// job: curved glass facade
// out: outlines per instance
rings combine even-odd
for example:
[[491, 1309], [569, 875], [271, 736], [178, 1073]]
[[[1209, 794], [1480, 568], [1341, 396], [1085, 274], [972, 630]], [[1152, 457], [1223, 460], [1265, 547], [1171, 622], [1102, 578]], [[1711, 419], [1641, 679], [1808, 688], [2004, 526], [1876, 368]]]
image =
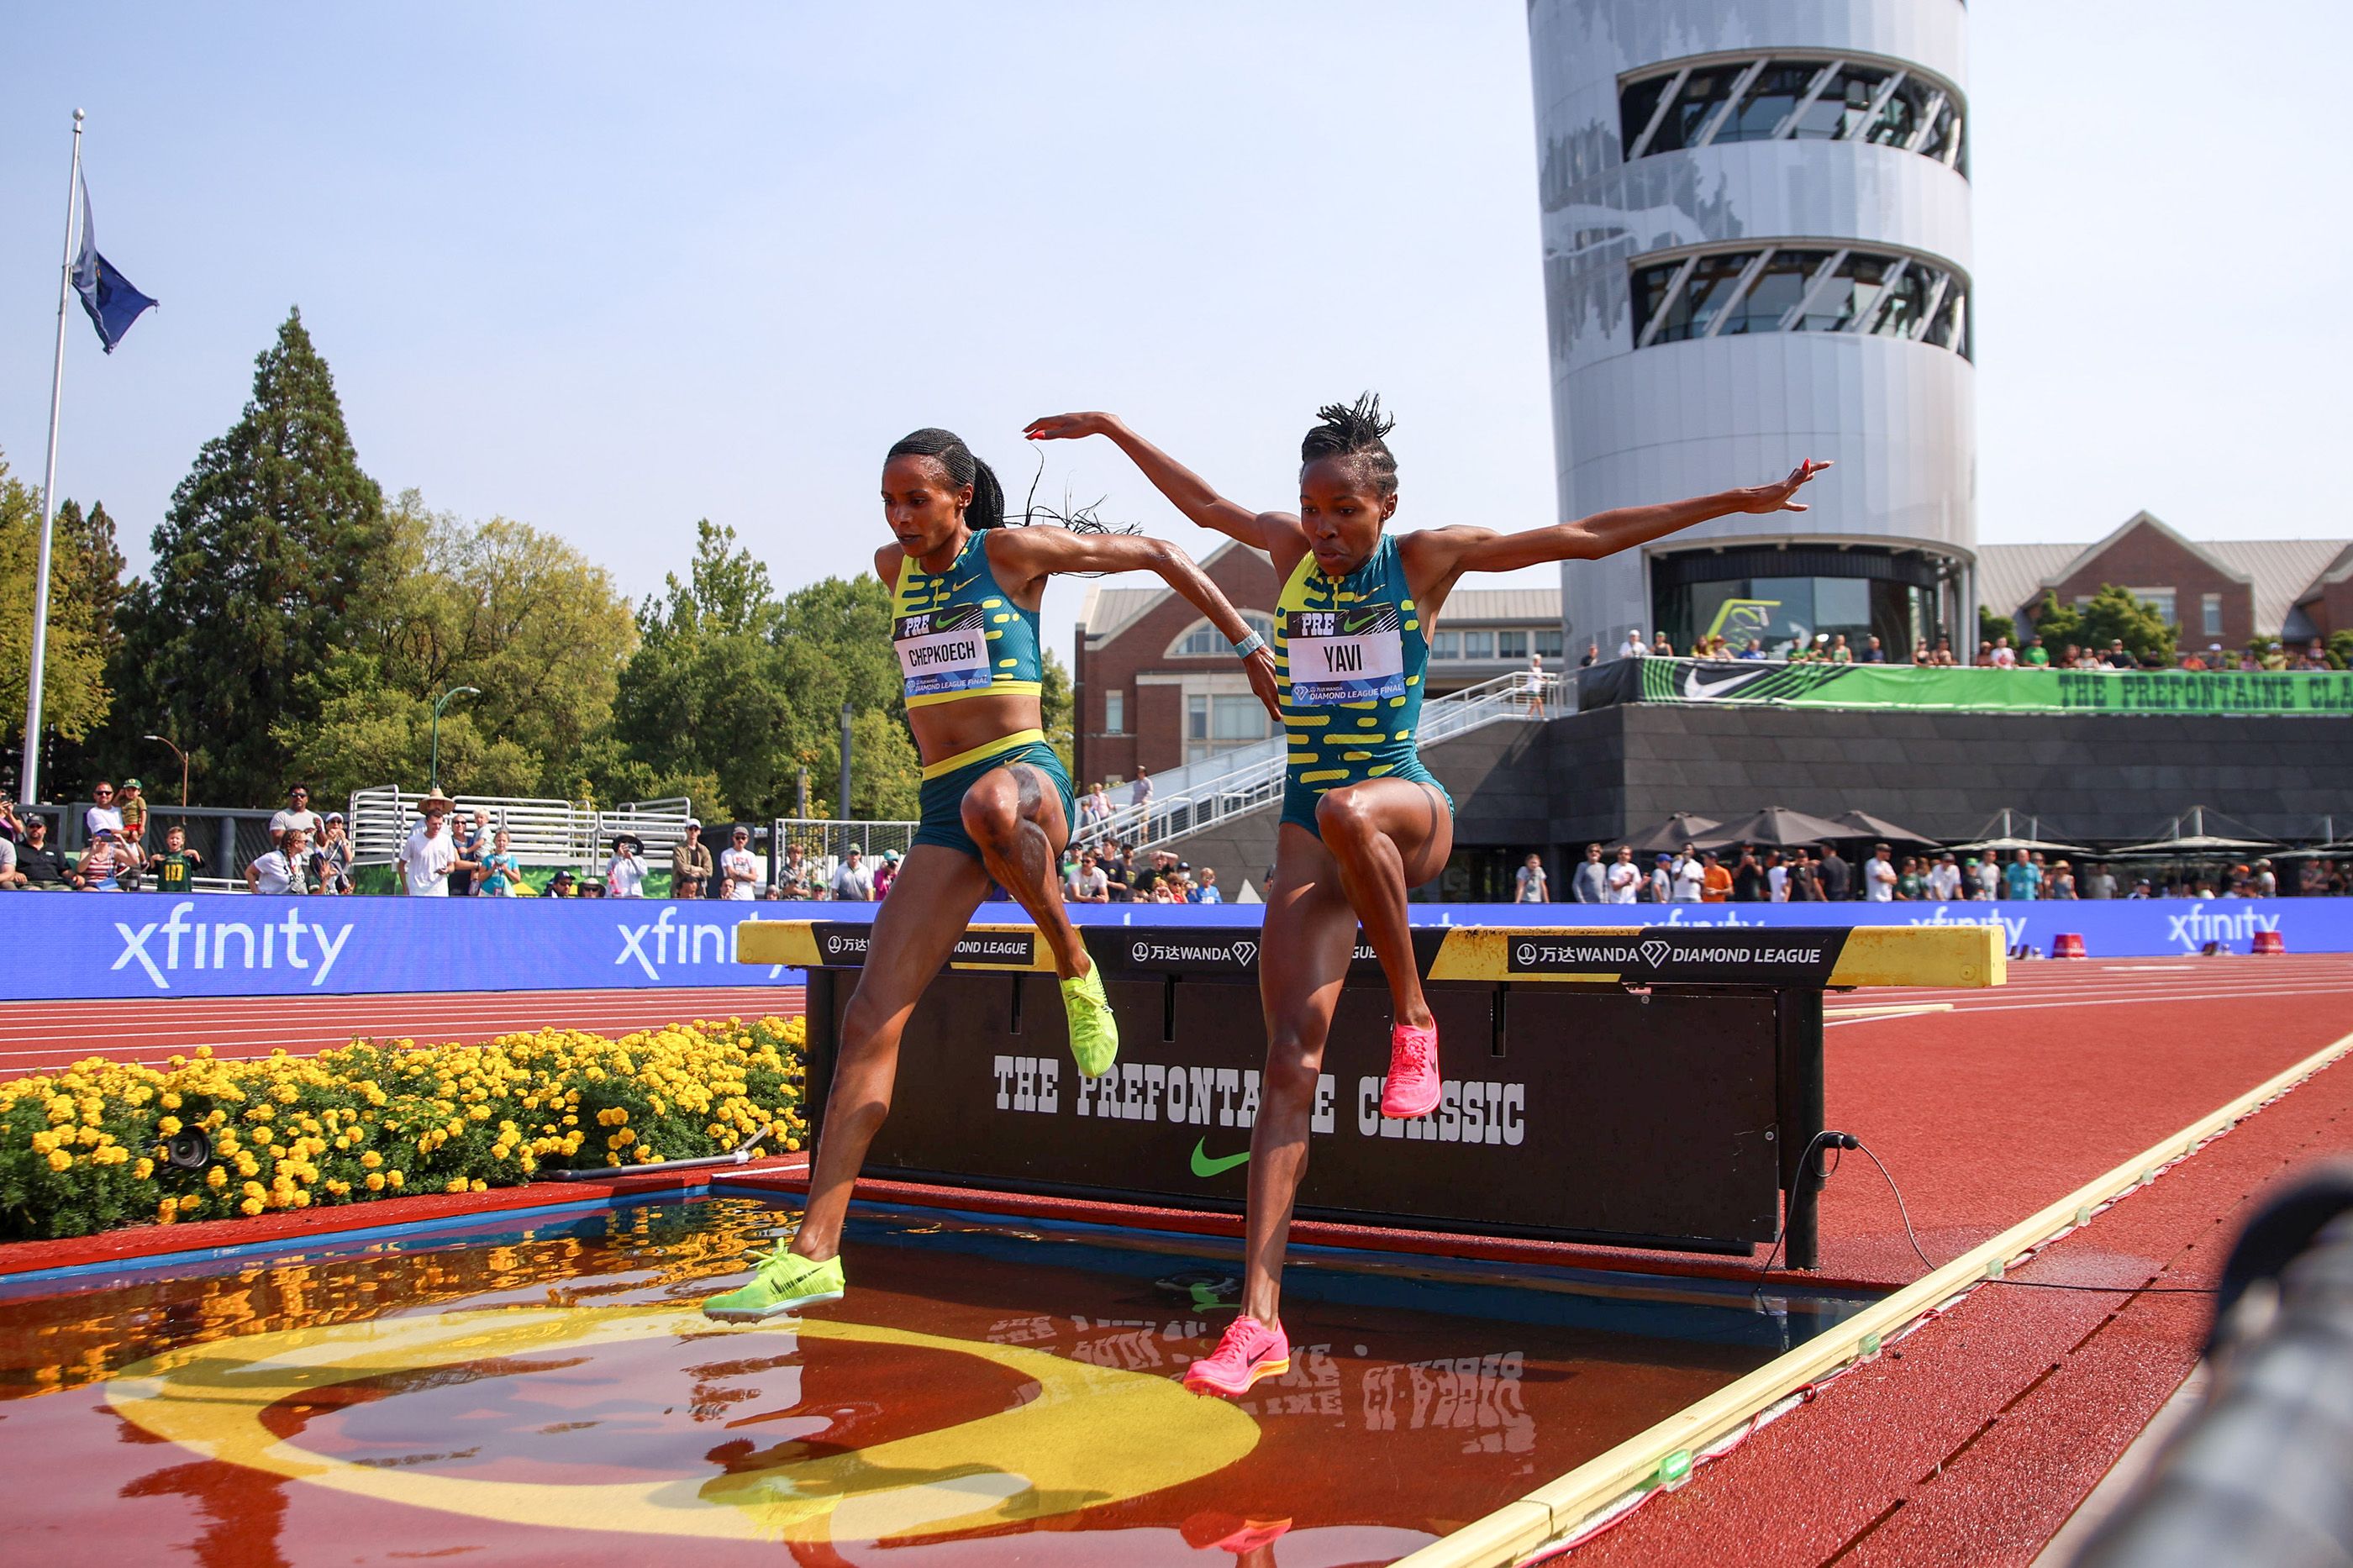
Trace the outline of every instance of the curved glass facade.
[[1641, 258], [1631, 266], [1631, 313], [1636, 346], [1767, 331], [1803, 331], [1863, 334], [1925, 342], [1970, 357], [1967, 280], [1956, 270], [1919, 257], [1855, 247], [1830, 248], [1815, 245], [1713, 250]]
[[1682, 654], [1705, 637], [1721, 635], [1736, 653], [1757, 640], [1767, 657], [1782, 657], [1822, 635], [1842, 635], [1858, 655], [1876, 635], [1889, 661], [1908, 660], [1916, 641], [1934, 642], [1947, 632], [1941, 623], [1939, 585], [1949, 566], [1919, 553], [1801, 547], [1698, 552], [1658, 557], [1652, 563], [1653, 623]]
[[1621, 79], [1620, 97], [1620, 143], [1626, 161], [1709, 145], [1783, 139], [1843, 141], [1903, 148], [1968, 174], [1964, 103], [1956, 89], [1915, 67], [1831, 57], [1778, 55], [1662, 64]]

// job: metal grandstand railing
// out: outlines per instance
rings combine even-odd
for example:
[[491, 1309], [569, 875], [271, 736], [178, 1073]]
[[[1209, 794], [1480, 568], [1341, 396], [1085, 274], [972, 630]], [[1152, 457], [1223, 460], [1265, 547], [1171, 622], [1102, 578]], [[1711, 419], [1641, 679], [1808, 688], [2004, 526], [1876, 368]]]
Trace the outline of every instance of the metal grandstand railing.
[[[459, 795], [453, 797], [460, 821], [469, 823], [474, 811], [482, 811], [491, 830], [506, 829], [513, 854], [526, 866], [602, 867], [615, 837], [627, 833], [639, 838], [649, 859], [666, 865], [670, 849], [683, 841], [685, 823], [691, 815], [691, 802], [684, 797], [626, 804], [602, 811], [570, 801]], [[417, 808], [426, 795], [388, 785], [353, 792], [347, 810], [347, 825], [357, 865], [391, 863], [419, 818]]]
[[[1281, 797], [1288, 748], [1279, 737], [1155, 776], [1152, 798], [1140, 805], [1119, 805], [1108, 816], [1082, 821], [1075, 837], [1082, 844], [1098, 844], [1110, 837], [1132, 848], [1151, 847], [1204, 830], [1227, 818], [1259, 808]], [[1500, 721], [1533, 721], [1556, 711], [1562, 684], [1557, 677], [1520, 670], [1425, 702], [1416, 742], [1425, 747]]]

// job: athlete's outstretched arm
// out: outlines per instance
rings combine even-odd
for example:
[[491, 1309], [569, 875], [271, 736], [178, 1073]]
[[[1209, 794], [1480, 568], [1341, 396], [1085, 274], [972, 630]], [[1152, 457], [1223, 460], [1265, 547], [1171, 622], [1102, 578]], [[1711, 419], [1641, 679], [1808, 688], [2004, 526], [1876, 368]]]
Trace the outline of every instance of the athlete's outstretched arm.
[[1662, 538], [1704, 521], [1732, 514], [1808, 510], [1795, 497], [1799, 489], [1832, 465], [1807, 459], [1781, 481], [1662, 504], [1611, 510], [1567, 522], [1508, 534], [1476, 528], [1442, 528], [1406, 535], [1399, 544], [1413, 555], [1409, 570], [1424, 583], [1448, 582], [1466, 572], [1499, 572], [1572, 559], [1597, 559]]
[[1297, 517], [1285, 513], [1259, 513], [1223, 497], [1203, 479], [1131, 430], [1115, 416], [1099, 412], [1081, 412], [1042, 417], [1025, 426], [1025, 436], [1031, 440], [1077, 439], [1098, 434], [1112, 439], [1177, 510], [1197, 524], [1224, 533], [1243, 543], [1271, 553], [1286, 540], [1294, 551], [1303, 552], [1305, 541]]
[[[1229, 643], [1240, 644], [1254, 634], [1215, 584], [1181, 548], [1166, 541], [1134, 534], [1074, 532], [1058, 526], [993, 529], [987, 536], [990, 565], [1003, 583], [1029, 582], [1050, 575], [1072, 573], [1151, 571], [1199, 610]], [[1279, 727], [1282, 723], [1279, 687], [1271, 651], [1262, 643], [1241, 660], [1253, 690]]]

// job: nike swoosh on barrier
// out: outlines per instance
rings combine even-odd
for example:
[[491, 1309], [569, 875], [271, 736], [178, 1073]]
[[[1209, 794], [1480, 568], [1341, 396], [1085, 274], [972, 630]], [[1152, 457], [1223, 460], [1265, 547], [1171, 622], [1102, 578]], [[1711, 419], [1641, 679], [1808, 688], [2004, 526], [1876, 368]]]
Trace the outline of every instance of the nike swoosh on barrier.
[[1248, 1150], [1233, 1155], [1215, 1158], [1206, 1156], [1205, 1139], [1198, 1141], [1190, 1161], [1192, 1173], [1198, 1177], [1208, 1178], [1236, 1167], [1248, 1161], [1250, 1157]]

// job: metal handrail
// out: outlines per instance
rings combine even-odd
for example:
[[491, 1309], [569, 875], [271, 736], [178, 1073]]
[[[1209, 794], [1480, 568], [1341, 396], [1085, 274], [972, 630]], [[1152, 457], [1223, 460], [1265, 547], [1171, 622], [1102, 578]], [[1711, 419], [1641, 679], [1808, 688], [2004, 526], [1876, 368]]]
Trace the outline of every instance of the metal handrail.
[[[1149, 801], [1115, 807], [1108, 816], [1082, 822], [1073, 838], [1082, 847], [1114, 839], [1131, 848], [1150, 847], [1204, 830], [1227, 817], [1259, 808], [1280, 797], [1287, 764], [1287, 742], [1279, 734], [1274, 741], [1211, 758], [1161, 776]], [[1535, 719], [1542, 704], [1556, 700], [1563, 687], [1559, 676], [1516, 671], [1425, 701], [1416, 743], [1429, 745], [1499, 721]]]

